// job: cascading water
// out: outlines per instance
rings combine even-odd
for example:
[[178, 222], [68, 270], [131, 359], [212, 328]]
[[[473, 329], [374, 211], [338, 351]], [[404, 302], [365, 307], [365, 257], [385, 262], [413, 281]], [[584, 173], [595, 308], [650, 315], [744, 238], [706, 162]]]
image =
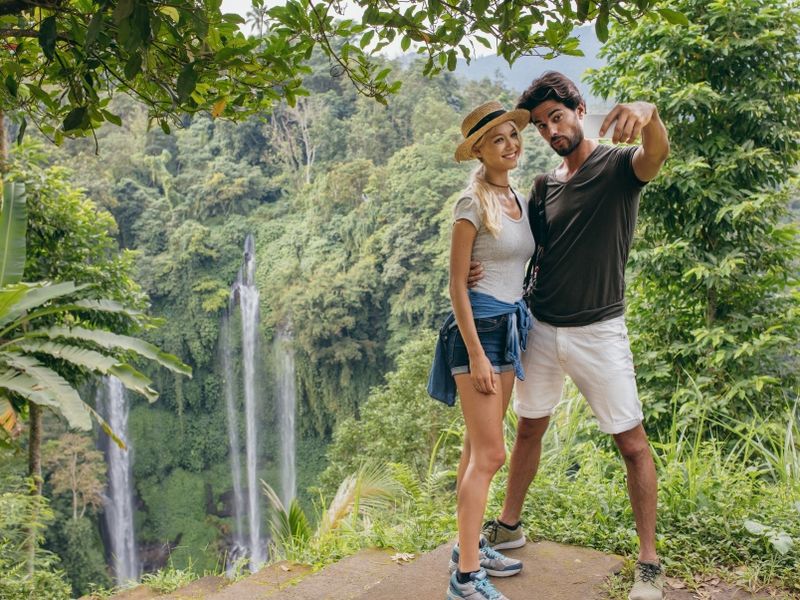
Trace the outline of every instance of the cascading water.
[[275, 340], [275, 359], [277, 378], [277, 392], [279, 408], [281, 455], [281, 499], [283, 504], [287, 509], [296, 494], [295, 445], [295, 408], [296, 400], [294, 354], [291, 346], [292, 335], [290, 326], [279, 330]]
[[[231, 447], [235, 502], [234, 511], [243, 511], [246, 504], [247, 524], [247, 536], [241, 535], [250, 563], [250, 569], [254, 571], [266, 561], [266, 547], [261, 535], [260, 487], [257, 476], [258, 458], [257, 420], [258, 416], [257, 370], [259, 310], [259, 292], [255, 285], [255, 250], [253, 237], [249, 234], [245, 240], [244, 261], [231, 292], [229, 316], [238, 303], [241, 316], [241, 354], [245, 428], [245, 446], [247, 489], [246, 503], [241, 483], [238, 435], [236, 431], [238, 424], [235, 402], [236, 397], [231, 357], [232, 349], [230, 338], [231, 328], [227, 329], [228, 340], [223, 339], [223, 367], [226, 373], [226, 401], [228, 405], [228, 425]], [[243, 519], [237, 519], [237, 527], [241, 527]]]
[[223, 373], [227, 420], [227, 425], [230, 449], [231, 469], [234, 494], [234, 517], [235, 521], [234, 546], [231, 551], [232, 563], [243, 554], [247, 552], [244, 523], [245, 501], [242, 482], [241, 460], [239, 452], [240, 447], [237, 417], [237, 388], [235, 378], [233, 352], [231, 341], [231, 329], [230, 314], [226, 314], [221, 325], [220, 357]]
[[140, 568], [135, 538], [133, 511], [133, 497], [131, 448], [128, 438], [128, 421], [129, 407], [124, 389], [120, 381], [114, 377], [106, 377], [97, 393], [97, 404], [112, 430], [127, 445], [127, 450], [122, 450], [113, 440], [107, 439], [106, 458], [108, 466], [108, 484], [104, 502], [104, 516], [111, 544], [111, 552], [115, 577], [118, 584], [139, 580]]

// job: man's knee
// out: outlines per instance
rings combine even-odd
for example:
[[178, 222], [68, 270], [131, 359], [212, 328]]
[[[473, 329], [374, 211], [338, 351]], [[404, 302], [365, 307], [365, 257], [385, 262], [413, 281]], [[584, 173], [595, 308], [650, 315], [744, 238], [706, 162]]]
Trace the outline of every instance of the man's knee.
[[517, 434], [517, 443], [525, 445], [534, 445], [540, 442], [549, 424], [550, 416], [536, 419], [520, 417], [518, 421]]
[[623, 458], [628, 462], [645, 459], [651, 455], [649, 443], [643, 427], [640, 425], [633, 429], [619, 434], [614, 435], [615, 442]]

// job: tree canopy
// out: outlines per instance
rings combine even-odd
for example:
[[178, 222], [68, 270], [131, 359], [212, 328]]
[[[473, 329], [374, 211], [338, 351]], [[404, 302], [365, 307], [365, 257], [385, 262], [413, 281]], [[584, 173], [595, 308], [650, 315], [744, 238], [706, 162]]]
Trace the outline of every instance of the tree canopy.
[[[593, 21], [602, 40], [607, 34], [609, 20], [632, 21], [651, 10], [654, 0], [584, 0], [552, 3], [541, 0], [466, 0], [456, 3], [440, 0], [413, 2], [356, 0], [355, 4], [362, 13], [361, 19], [343, 19], [346, 3], [291, 0], [266, 11], [263, 0], [254, 0], [254, 10], [249, 14], [255, 19], [259, 36], [249, 37], [239, 28], [245, 21], [240, 15], [221, 12], [221, 0], [73, 0], [44, 4], [28, 0], [0, 0], [0, 108], [19, 121], [18, 137], [23, 136], [29, 120], [57, 144], [66, 136], [85, 135], [104, 122], [121, 123], [109, 107], [110, 98], [120, 91], [131, 95], [147, 105], [150, 119], [157, 121], [166, 132], [179, 115], [207, 111], [216, 117], [239, 118], [271, 108], [277, 100], [286, 99], [291, 106], [304, 91], [303, 78], [316, 48], [327, 56], [332, 74], [348, 76], [360, 92], [382, 101], [401, 84], [389, 80], [390, 71], [373, 55], [397, 40], [404, 51], [415, 45], [426, 58], [424, 73], [433, 75], [443, 69], [454, 70], [459, 57], [472, 58], [475, 43], [493, 47], [510, 63], [522, 55], [536, 53], [580, 53], [577, 39], [571, 35], [574, 26]], [[665, 18], [675, 21], [683, 18], [672, 10], [658, 9]]]

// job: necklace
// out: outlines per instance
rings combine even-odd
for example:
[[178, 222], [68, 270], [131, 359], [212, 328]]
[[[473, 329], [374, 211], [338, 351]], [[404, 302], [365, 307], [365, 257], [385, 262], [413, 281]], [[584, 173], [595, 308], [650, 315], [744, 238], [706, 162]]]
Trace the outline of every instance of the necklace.
[[503, 185], [501, 185], [493, 183], [487, 179], [486, 180], [486, 181], [488, 184], [498, 188], [510, 189], [511, 186], [509, 184]]

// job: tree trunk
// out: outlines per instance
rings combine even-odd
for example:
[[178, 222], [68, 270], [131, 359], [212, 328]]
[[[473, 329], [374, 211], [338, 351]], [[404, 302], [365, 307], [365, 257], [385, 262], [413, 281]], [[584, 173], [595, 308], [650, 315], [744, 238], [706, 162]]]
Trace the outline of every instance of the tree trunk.
[[29, 454], [28, 473], [33, 482], [31, 494], [37, 497], [28, 535], [28, 572], [32, 575], [34, 571], [37, 546], [37, 530], [39, 497], [41, 497], [43, 484], [41, 466], [42, 417], [42, 409], [34, 403], [29, 403]]

